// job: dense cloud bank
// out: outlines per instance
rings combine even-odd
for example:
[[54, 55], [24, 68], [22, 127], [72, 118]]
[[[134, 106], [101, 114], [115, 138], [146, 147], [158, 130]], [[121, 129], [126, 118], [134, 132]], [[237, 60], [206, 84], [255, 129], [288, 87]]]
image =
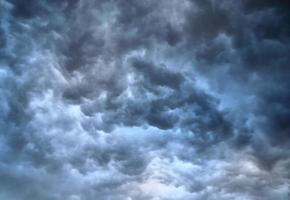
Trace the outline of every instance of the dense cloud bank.
[[93, 0], [89, 1], [81, 0], [0, 0], [0, 199], [11, 200], [134, 200], [288, 200], [290, 191], [290, 90], [290, 3], [285, 0], [240, 0], [236, 1], [196, 0]]

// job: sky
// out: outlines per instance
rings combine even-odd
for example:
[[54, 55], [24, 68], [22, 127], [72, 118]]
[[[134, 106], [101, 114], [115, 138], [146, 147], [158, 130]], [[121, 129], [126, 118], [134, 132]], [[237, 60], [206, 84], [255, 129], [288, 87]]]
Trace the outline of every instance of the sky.
[[94, 0], [0, 0], [0, 199], [7, 200], [290, 200], [290, 17], [290, 1], [284, 0]]

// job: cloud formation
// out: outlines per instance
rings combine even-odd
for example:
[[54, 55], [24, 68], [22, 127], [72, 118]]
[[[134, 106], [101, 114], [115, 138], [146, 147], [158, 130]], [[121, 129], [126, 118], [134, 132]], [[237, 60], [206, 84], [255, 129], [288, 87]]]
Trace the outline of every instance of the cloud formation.
[[2, 0], [0, 4], [0, 184], [0, 199], [15, 200], [91, 200], [95, 199], [146, 200], [217, 200], [260, 200], [288, 199], [290, 191], [289, 156], [290, 106], [289, 79], [290, 49], [289, 3], [285, 1], [252, 1], [178, 0], [112, 1], [96, 0], [90, 1], [76, 0], [70, 1]]

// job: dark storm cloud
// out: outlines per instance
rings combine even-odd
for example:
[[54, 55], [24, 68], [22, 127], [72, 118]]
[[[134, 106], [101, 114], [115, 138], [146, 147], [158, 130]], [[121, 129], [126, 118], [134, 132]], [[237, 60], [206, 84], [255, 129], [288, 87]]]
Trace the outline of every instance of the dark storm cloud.
[[[248, 124], [246, 130], [242, 124], [242, 127], [237, 127], [239, 134], [237, 138], [236, 144], [242, 144], [246, 145], [253, 142], [253, 146], [257, 153], [254, 153], [266, 167], [285, 158], [282, 152], [272, 155], [271, 149], [263, 154], [258, 153], [263, 148], [271, 148], [272, 145], [278, 146], [286, 151], [289, 144], [289, 92], [287, 92], [290, 85], [288, 79], [290, 59], [289, 58], [289, 21], [290, 17], [287, 11], [286, 11], [290, 4], [286, 1], [239, 1], [235, 4], [225, 2], [205, 1], [192, 1], [192, 6], [197, 9], [192, 9], [188, 14], [187, 20], [184, 27], [184, 35], [187, 41], [184, 48], [185, 52], [191, 49], [187, 54], [195, 56], [196, 69], [212, 82], [212, 86], [220, 93], [227, 96], [226, 99], [231, 101], [240, 102], [240, 106], [245, 108], [247, 112], [238, 109], [238, 119], [247, 118]], [[267, 142], [261, 145], [256, 145], [257, 140], [255, 135], [259, 132], [266, 138]], [[228, 104], [229, 109], [237, 109]], [[268, 161], [270, 157], [273, 161]]]
[[289, 122], [290, 118], [289, 97], [289, 15], [287, 11], [289, 4], [285, 1], [211, 1], [207, 0], [115, 1], [33, 1], [0, 1], [0, 145], [0, 198], [11, 200], [29, 199], [72, 200], [111, 199], [170, 199], [175, 200], [182, 199], [219, 199], [223, 200], [234, 199], [286, 199], [289, 192]]
[[[197, 50], [197, 60], [201, 61], [199, 65], [205, 73], [211, 73], [211, 67], [216, 71], [224, 71], [219, 75], [213, 74], [219, 81], [221, 86], [228, 83], [221, 79], [229, 73], [229, 78], [235, 81], [235, 84], [242, 88], [248, 88], [250, 95], [255, 95], [258, 103], [255, 114], [265, 119], [268, 129], [263, 131], [272, 135], [276, 139], [280, 138], [282, 143], [288, 134], [287, 116], [289, 110], [288, 106], [289, 102], [287, 88], [289, 88], [289, 82], [286, 74], [289, 74], [289, 42], [289, 15], [285, 10], [290, 4], [286, 2], [268, 1], [259, 2], [253, 1], [238, 2], [241, 9], [237, 10], [236, 6], [232, 5], [221, 7], [219, 4], [206, 2], [196, 4], [210, 17], [203, 17], [206, 19], [214, 18], [221, 21], [222, 23], [215, 22], [214, 20], [209, 20], [210, 24], [204, 27], [210, 27], [214, 30], [208, 31], [212, 36], [211, 42], [206, 41], [202, 41], [200, 45], [207, 45]], [[186, 23], [195, 27], [194, 17], [193, 20], [190, 20]], [[220, 34], [225, 34], [229, 39], [230, 43], [224, 38], [220, 38]], [[196, 33], [193, 29], [191, 36], [196, 37]], [[275, 137], [279, 134], [285, 135], [282, 137]], [[208, 35], [202, 35], [205, 39]]]
[[167, 70], [166, 71], [166, 66], [157, 67], [152, 64], [145, 61], [145, 62], [141, 60], [136, 59], [132, 61], [132, 66], [143, 75], [145, 80], [143, 81], [146, 83], [152, 84], [154, 86], [160, 86], [169, 87], [173, 89], [178, 89], [181, 84], [184, 80], [183, 76], [180, 74], [174, 73]]
[[225, 31], [229, 27], [230, 23], [230, 16], [228, 12], [221, 6], [217, 4], [215, 4], [210, 1], [192, 1], [192, 7], [197, 7], [189, 12], [186, 17], [188, 21], [187, 22], [184, 28], [186, 33], [190, 34], [191, 40], [188, 41], [203, 40], [211, 39], [218, 34]]

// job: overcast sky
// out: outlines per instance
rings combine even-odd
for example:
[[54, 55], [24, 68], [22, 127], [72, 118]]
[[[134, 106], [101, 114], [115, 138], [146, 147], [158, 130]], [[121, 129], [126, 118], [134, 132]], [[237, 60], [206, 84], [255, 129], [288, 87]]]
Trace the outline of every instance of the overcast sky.
[[290, 2], [286, 0], [0, 0], [0, 199], [7, 200], [290, 200]]

